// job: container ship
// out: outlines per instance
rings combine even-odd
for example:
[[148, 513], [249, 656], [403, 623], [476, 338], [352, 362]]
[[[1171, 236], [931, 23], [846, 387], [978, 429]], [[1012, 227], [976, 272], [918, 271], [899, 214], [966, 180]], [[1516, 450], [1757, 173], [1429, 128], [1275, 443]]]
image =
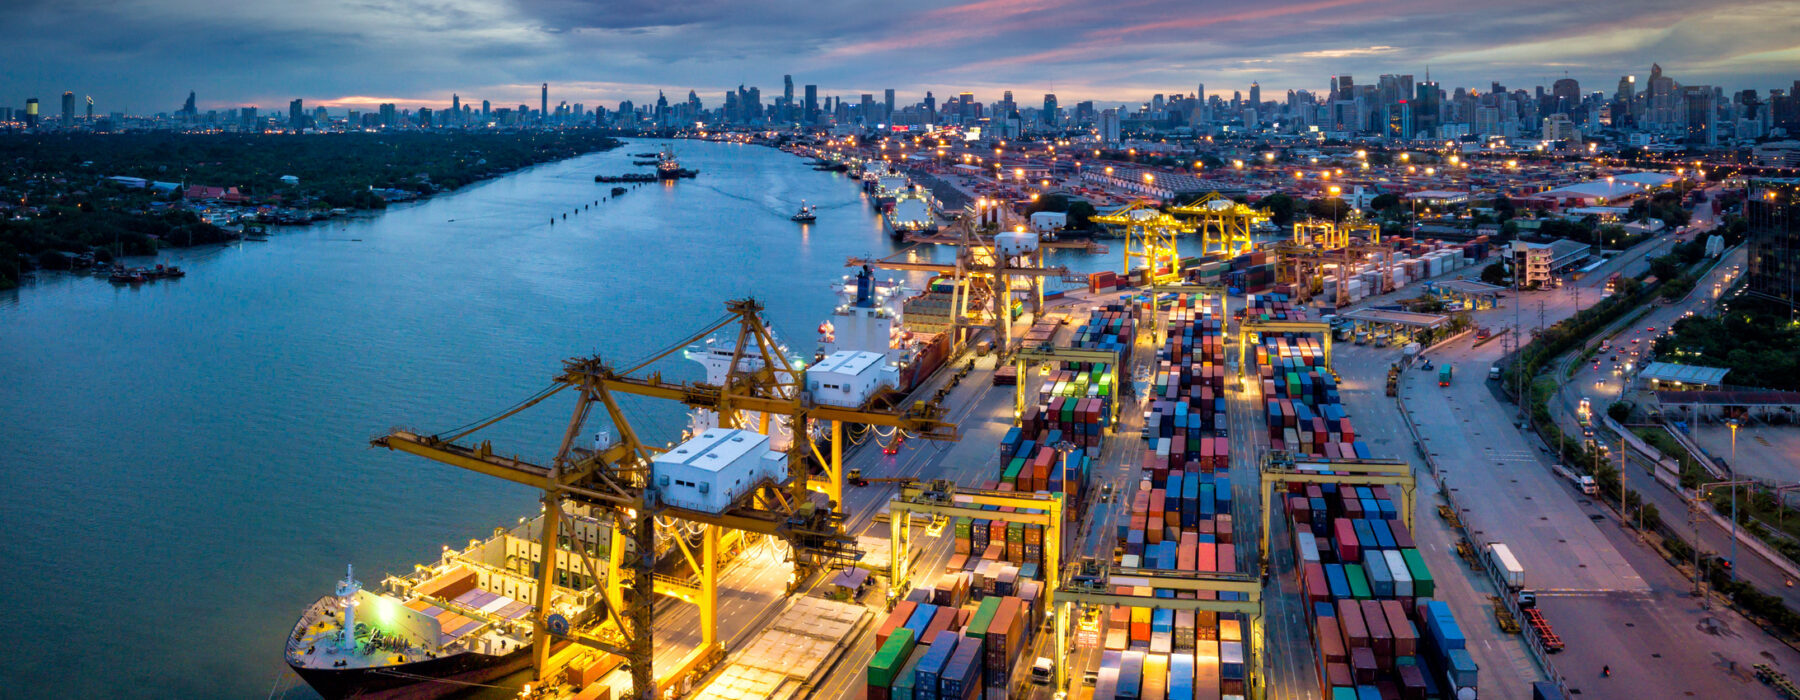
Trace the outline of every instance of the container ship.
[[937, 232], [938, 226], [930, 199], [915, 186], [911, 186], [897, 193], [891, 205], [883, 209], [883, 220], [891, 236], [896, 240], [904, 240], [908, 234], [932, 234]]
[[897, 374], [896, 390], [903, 394], [909, 393], [923, 383], [944, 364], [949, 353], [949, 336], [941, 326], [930, 324], [931, 318], [921, 318], [926, 327], [916, 327], [905, 319], [914, 301], [934, 294], [913, 294], [901, 283], [876, 279], [871, 268], [864, 266], [855, 277], [847, 277], [838, 288], [841, 302], [830, 317], [819, 326], [820, 358], [843, 352], [869, 352], [884, 355], [887, 363]]
[[[285, 661], [312, 688], [326, 699], [356, 698], [420, 700], [445, 696], [478, 683], [487, 683], [527, 668], [531, 660], [537, 587], [536, 572], [542, 515], [496, 530], [487, 540], [472, 540], [464, 550], [445, 548], [437, 561], [416, 565], [411, 575], [386, 577], [378, 590], [365, 590], [350, 568], [333, 593], [320, 598], [304, 610], [286, 641]], [[588, 557], [604, 557], [611, 527], [576, 505], [571, 507], [575, 528], [557, 565], [567, 573], [552, 594], [552, 608], [572, 616], [590, 607], [599, 595], [603, 573], [587, 568]]]

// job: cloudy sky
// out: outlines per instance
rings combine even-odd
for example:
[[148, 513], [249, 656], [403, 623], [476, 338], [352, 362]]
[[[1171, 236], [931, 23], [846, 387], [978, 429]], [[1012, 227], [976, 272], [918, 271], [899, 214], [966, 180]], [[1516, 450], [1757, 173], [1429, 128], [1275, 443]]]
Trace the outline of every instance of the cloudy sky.
[[1259, 80], [1266, 100], [1291, 88], [1323, 91], [1333, 74], [1352, 74], [1360, 84], [1384, 73], [1430, 74], [1446, 87], [1502, 84], [1526, 88], [1568, 75], [1588, 90], [1612, 90], [1620, 74], [1646, 75], [1653, 61], [1682, 83], [1765, 90], [1800, 80], [1800, 0], [1745, 2], [1737, 0], [1259, 0], [1253, 3], [1206, 0], [920, 0], [899, 3], [835, 0], [0, 0], [0, 104], [19, 105], [29, 96], [53, 106], [64, 89], [94, 97], [98, 111], [174, 111], [192, 88], [202, 109], [251, 105], [280, 110], [294, 97], [337, 107], [394, 101], [406, 106], [439, 106], [457, 92], [466, 100], [536, 104], [538, 83], [551, 83], [551, 100], [614, 106], [620, 99], [652, 100], [660, 87], [681, 98], [693, 88], [710, 107], [728, 86], [760, 86], [766, 99], [780, 94], [782, 73], [819, 86], [822, 95], [850, 95], [896, 88], [904, 105], [930, 89], [940, 96], [968, 89], [985, 101], [1010, 88], [1025, 103], [1055, 91], [1066, 105], [1080, 99], [1142, 103], [1153, 93], [1191, 92], [1198, 83], [1226, 96]]

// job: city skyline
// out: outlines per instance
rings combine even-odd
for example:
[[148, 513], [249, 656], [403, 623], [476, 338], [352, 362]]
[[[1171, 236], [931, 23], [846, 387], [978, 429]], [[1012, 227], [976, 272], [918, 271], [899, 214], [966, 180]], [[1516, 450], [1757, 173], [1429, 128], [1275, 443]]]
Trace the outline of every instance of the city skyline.
[[[772, 88], [786, 72], [826, 94], [850, 98], [895, 89], [902, 104], [968, 90], [987, 102], [1003, 91], [1130, 104], [1205, 82], [1214, 95], [1248, 90], [1254, 80], [1268, 100], [1294, 89], [1323, 92], [1335, 74], [1430, 73], [1444, 87], [1538, 86], [1573, 77], [1588, 91], [1604, 90], [1621, 75], [1645, 75], [1654, 61], [1687, 82], [1737, 89], [1786, 86], [1799, 51], [1784, 43], [1800, 22], [1779, 4], [1592, 3], [1578, 7], [1535, 2], [1510, 7], [1506, 16], [1475, 20], [1474, 3], [1376, 5], [1352, 0], [1278, 2], [1249, 9], [1143, 1], [1129, 13], [1063, 0], [985, 0], [876, 17], [839, 9], [770, 4], [751, 14], [731, 6], [620, 4], [592, 8], [532, 0], [505, 8], [451, 1], [426, 12], [412, 5], [204, 8], [174, 1], [133, 8], [82, 2], [59, 6], [27, 1], [0, 8], [0, 36], [22, 56], [5, 70], [6, 105], [67, 92], [95, 96], [99, 111], [170, 112], [190, 89], [200, 92], [200, 109], [277, 106], [295, 97], [333, 109], [447, 105], [455, 94], [507, 104], [540, 103], [542, 83], [551, 83], [551, 101], [608, 105], [694, 89], [709, 105], [736, 84]], [[1733, 36], [1728, 55], [1700, 42], [1716, 36]]]

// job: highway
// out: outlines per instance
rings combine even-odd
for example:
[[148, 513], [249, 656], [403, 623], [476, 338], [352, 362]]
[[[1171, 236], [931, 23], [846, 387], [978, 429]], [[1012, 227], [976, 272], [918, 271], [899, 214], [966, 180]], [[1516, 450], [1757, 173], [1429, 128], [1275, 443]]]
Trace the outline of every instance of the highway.
[[[1609, 518], [1610, 513], [1553, 474], [1551, 449], [1514, 427], [1519, 409], [1503, 402], [1485, 370], [1500, 357], [1502, 342], [1478, 344], [1466, 337], [1427, 354], [1434, 363], [1452, 363], [1458, 370], [1450, 387], [1438, 387], [1433, 373], [1414, 370], [1403, 373], [1402, 396], [1429, 452], [1477, 539], [1511, 543], [1550, 622], [1567, 644], [1567, 651], [1551, 658], [1570, 687], [1611, 697], [1667, 697], [1676, 688], [1705, 697], [1738, 697], [1765, 691], [1747, 691], [1741, 668], [1765, 660], [1792, 671], [1800, 661], [1800, 654], [1766, 637], [1735, 614], [1702, 608], [1676, 570]], [[1540, 304], [1545, 325], [1574, 313], [1577, 293], [1591, 300], [1610, 269], [1632, 274], [1646, 264], [1648, 252], [1622, 256], [1585, 279], [1558, 290], [1523, 293], [1494, 310], [1475, 313], [1477, 324], [1497, 327]], [[1601, 680], [1593, 670], [1611, 664], [1614, 677]], [[1640, 245], [1646, 251], [1660, 251], [1667, 243], [1651, 242]], [[1484, 687], [1495, 677], [1484, 672]], [[1353, 362], [1354, 352], [1339, 355]]]

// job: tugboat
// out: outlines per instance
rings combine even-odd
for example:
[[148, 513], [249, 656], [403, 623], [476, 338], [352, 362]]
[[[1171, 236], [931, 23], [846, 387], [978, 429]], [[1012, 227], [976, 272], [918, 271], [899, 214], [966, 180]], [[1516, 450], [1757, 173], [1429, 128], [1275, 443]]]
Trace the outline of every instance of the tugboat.
[[694, 178], [699, 171], [681, 167], [674, 154], [672, 148], [659, 154], [656, 167], [658, 180], [673, 180], [681, 178]]
[[807, 204], [803, 201], [802, 206], [797, 213], [790, 217], [793, 221], [801, 223], [811, 223], [816, 221], [816, 217], [815, 208]]

